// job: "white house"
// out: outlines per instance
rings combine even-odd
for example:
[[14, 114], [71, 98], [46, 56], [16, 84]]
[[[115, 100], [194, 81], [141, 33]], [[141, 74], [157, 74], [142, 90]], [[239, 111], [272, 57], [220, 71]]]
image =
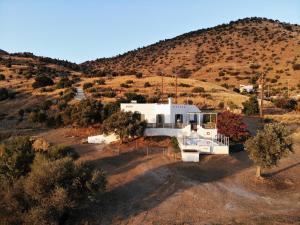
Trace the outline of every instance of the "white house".
[[241, 93], [244, 92], [251, 93], [255, 90], [254, 89], [253, 85], [241, 85], [240, 83], [240, 88], [239, 89]]
[[151, 103], [138, 103], [134, 102], [121, 104], [121, 110], [140, 113], [142, 119], [147, 121], [147, 127], [144, 134], [146, 136], [173, 136], [177, 138], [181, 152], [183, 161], [199, 161], [199, 154], [229, 154], [229, 138], [217, 133], [217, 113], [200, 111], [199, 108], [194, 105], [173, 104], [170, 97], [167, 104]]

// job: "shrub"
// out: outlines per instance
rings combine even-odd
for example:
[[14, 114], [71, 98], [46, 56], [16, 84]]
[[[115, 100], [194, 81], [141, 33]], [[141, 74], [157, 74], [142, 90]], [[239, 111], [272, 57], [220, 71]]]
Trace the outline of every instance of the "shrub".
[[9, 97], [9, 93], [7, 89], [5, 88], [0, 88], [0, 101], [7, 99]]
[[159, 96], [161, 95], [154, 95], [152, 96], [147, 98], [147, 103], [158, 103], [159, 102], [161, 97]]
[[227, 89], [229, 89], [229, 85], [227, 83], [223, 83], [222, 85], [221, 83], [221, 86]]
[[44, 110], [48, 110], [52, 105], [53, 104], [51, 100], [46, 100], [42, 102], [40, 108], [40, 109]]
[[54, 84], [53, 80], [49, 77], [45, 76], [38, 76], [35, 78], [35, 82], [32, 85], [32, 86], [34, 89], [47, 86], [50, 86]]
[[219, 71], [219, 76], [221, 77], [225, 76], [225, 72], [223, 71]]
[[144, 85], [145, 88], [150, 87], [151, 87], [151, 84], [149, 82], [145, 82]]
[[140, 72], [138, 72], [135, 74], [136, 78], [142, 78], [143, 76], [144, 75]]
[[65, 90], [62, 94], [61, 99], [62, 99], [67, 102], [73, 99], [76, 94], [75, 89], [73, 88], [69, 88]]
[[225, 105], [223, 101], [221, 101], [220, 103], [219, 101], [218, 108], [220, 109], [224, 109]]
[[84, 90], [92, 87], [94, 85], [92, 83], [88, 82], [83, 84], [83, 88]]
[[256, 63], [254, 63], [249, 66], [251, 69], [256, 69], [260, 68], [260, 65]]
[[111, 98], [113, 98], [117, 95], [115, 91], [113, 90], [108, 90], [110, 91], [106, 91], [102, 93], [101, 92], [101, 96]]
[[177, 85], [180, 87], [191, 87], [191, 85], [190, 84], [180, 83]]
[[46, 122], [47, 116], [45, 112], [41, 111], [37, 110], [39, 111], [33, 111], [29, 113], [28, 117], [28, 121], [34, 123], [42, 123]]
[[172, 137], [171, 140], [172, 149], [174, 153], [176, 153], [180, 152], [179, 144], [177, 138], [176, 137]]
[[128, 92], [124, 94], [124, 95], [126, 99], [123, 99], [122, 102], [126, 102], [129, 103], [134, 100], [138, 102], [139, 103], [146, 103], [146, 97], [142, 95], [132, 92]]
[[245, 141], [246, 139], [249, 135], [246, 124], [244, 123], [241, 115], [235, 114], [228, 111], [221, 112], [223, 113], [218, 114], [217, 120], [217, 124], [218, 132], [225, 135], [230, 138], [230, 140], [237, 142], [241, 141]]
[[125, 83], [121, 83], [120, 86], [120, 87], [125, 88], [129, 88], [130, 86], [129, 85]]
[[69, 157], [75, 160], [76, 159], [80, 158], [79, 157], [78, 153], [71, 147], [69, 146], [59, 145], [58, 145], [50, 147], [47, 151], [47, 157], [52, 160], [55, 160], [66, 157]]
[[297, 107], [297, 101], [294, 99], [282, 98], [278, 98], [280, 99], [276, 99], [273, 101], [276, 107], [285, 109], [290, 110], [295, 110]]
[[184, 68], [180, 68], [178, 72], [178, 76], [181, 78], [188, 78], [192, 75], [192, 71], [189, 69]]
[[275, 166], [277, 166], [281, 158], [287, 156], [288, 153], [293, 151], [292, 146], [292, 140], [290, 136], [290, 133], [284, 125], [275, 123], [276, 124], [269, 124], [265, 125], [263, 130], [258, 131], [258, 133], [253, 137], [247, 140], [245, 144], [245, 148], [248, 153], [251, 160], [257, 165], [257, 169], [256, 176], [259, 177], [261, 176], [261, 168], [269, 168]]
[[300, 64], [298, 63], [299, 64], [295, 64], [297, 63], [293, 64], [293, 69], [296, 70], [300, 70]]
[[201, 93], [205, 92], [205, 89], [202, 87], [196, 87], [192, 89], [192, 92], [195, 93]]
[[256, 96], [251, 96], [248, 100], [242, 103], [243, 107], [243, 113], [248, 116], [251, 115], [257, 115], [259, 112], [259, 106]]
[[98, 80], [97, 80], [94, 82], [100, 85], [105, 85], [106, 84], [105, 79], [100, 79]]
[[124, 83], [129, 84], [133, 84], [134, 83], [133, 80], [128, 80]]
[[66, 77], [62, 77], [64, 78], [61, 78], [59, 82], [57, 83], [56, 87], [58, 88], [62, 88], [71, 87], [73, 83], [73, 82]]

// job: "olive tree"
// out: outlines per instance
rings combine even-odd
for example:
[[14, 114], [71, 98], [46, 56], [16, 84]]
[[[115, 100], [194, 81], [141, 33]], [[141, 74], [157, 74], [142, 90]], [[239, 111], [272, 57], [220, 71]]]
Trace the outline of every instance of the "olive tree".
[[245, 149], [249, 154], [250, 159], [253, 160], [257, 167], [256, 174], [257, 177], [261, 177], [261, 168], [269, 168], [275, 166], [277, 166], [281, 158], [287, 156], [289, 152], [293, 152], [292, 144], [293, 145], [289, 130], [283, 125], [278, 123], [270, 124], [265, 125], [263, 130], [259, 131], [255, 136], [248, 139], [245, 143]]
[[103, 171], [95, 168], [93, 165], [87, 162], [75, 161], [79, 156], [73, 149], [67, 146], [50, 146], [45, 149], [34, 145], [33, 139], [29, 137], [13, 137], [3, 142], [0, 147], [0, 224], [63, 224], [71, 215], [75, 211], [88, 206], [90, 202], [98, 201], [105, 190], [106, 184], [106, 177]]
[[125, 139], [133, 138], [142, 136], [144, 132], [146, 126], [146, 122], [141, 120], [141, 118], [140, 114], [135, 112], [136, 113], [129, 112], [119, 111], [113, 114], [103, 122], [103, 132], [107, 134], [111, 133], [115, 133], [121, 139], [122, 143], [123, 143]]

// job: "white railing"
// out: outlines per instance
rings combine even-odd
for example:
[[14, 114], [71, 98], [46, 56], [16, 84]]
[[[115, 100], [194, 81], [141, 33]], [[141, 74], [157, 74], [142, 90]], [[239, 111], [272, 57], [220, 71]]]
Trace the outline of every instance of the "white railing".
[[214, 138], [210, 138], [198, 136], [198, 137], [185, 136], [178, 138], [182, 145], [191, 146], [213, 146], [216, 144], [220, 146], [229, 146], [229, 138], [222, 134], [217, 134]]
[[213, 140], [214, 141], [218, 142], [220, 144], [224, 145], [229, 146], [229, 137], [226, 136], [222, 134], [218, 133]]
[[183, 123], [160, 123], [162, 124], [158, 123], [147, 123], [147, 128], [166, 128], [181, 129], [188, 125], [189, 124]]

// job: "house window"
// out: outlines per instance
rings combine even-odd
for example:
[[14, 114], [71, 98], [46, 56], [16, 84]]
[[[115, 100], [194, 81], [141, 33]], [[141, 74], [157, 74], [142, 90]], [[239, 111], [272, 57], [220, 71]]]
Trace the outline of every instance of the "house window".
[[181, 114], [175, 114], [175, 123], [183, 123], [183, 115]]
[[156, 117], [156, 123], [159, 127], [159, 125], [163, 125], [165, 120], [164, 115], [165, 114], [157, 114]]
[[203, 123], [202, 121], [203, 128], [210, 129], [215, 129], [216, 127], [217, 115], [213, 113], [207, 113], [203, 114]]

